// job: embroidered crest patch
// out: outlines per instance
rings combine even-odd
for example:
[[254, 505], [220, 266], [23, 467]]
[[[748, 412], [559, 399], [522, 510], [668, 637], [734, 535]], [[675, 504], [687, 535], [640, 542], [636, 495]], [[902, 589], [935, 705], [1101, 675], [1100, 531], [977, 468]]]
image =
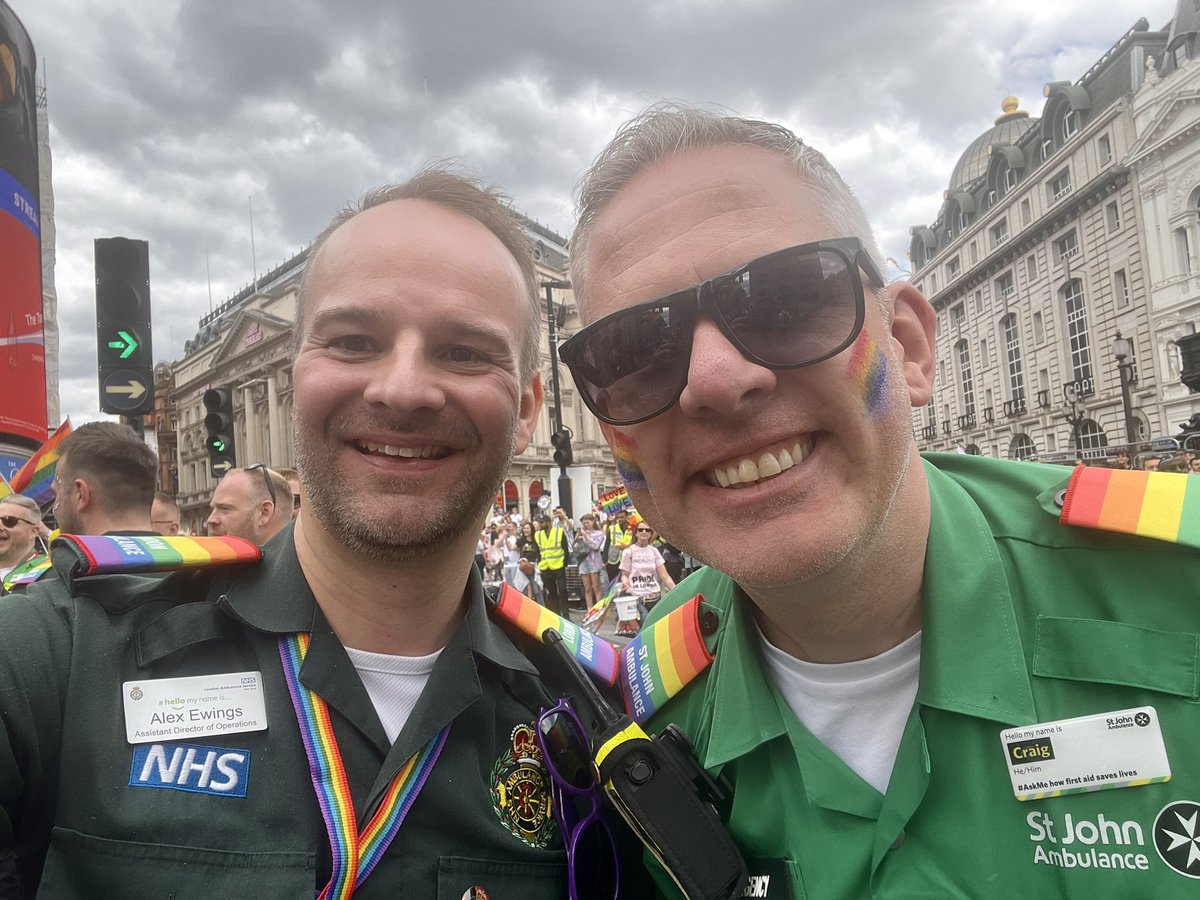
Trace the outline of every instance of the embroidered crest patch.
[[535, 737], [534, 726], [520, 723], [512, 731], [510, 745], [495, 763], [491, 771], [490, 790], [493, 807], [501, 821], [510, 832], [531, 847], [542, 848], [547, 846], [553, 833], [554, 823], [549, 775], [546, 770]]

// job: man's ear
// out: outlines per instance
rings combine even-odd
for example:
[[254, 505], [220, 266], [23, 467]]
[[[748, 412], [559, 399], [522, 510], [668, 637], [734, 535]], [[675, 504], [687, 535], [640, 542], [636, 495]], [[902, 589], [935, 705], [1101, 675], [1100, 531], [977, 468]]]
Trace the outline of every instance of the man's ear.
[[935, 374], [935, 352], [936, 314], [928, 300], [909, 282], [893, 282], [887, 289], [892, 309], [890, 330], [893, 344], [900, 359], [912, 407], [926, 406], [931, 400]]
[[540, 372], [536, 372], [522, 391], [519, 399], [518, 426], [513, 454], [520, 454], [527, 448], [531, 440], [544, 400], [544, 389], [542, 384]]
[[93, 506], [96, 500], [95, 494], [89, 483], [82, 478], [78, 478], [73, 481], [73, 486], [76, 491], [76, 498], [74, 502], [77, 507], [81, 512], [86, 510]]

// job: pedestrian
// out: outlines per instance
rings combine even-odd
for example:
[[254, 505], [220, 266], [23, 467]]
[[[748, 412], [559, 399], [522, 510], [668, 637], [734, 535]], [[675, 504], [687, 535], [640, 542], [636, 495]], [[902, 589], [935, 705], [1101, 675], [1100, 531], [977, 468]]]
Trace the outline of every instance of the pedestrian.
[[605, 533], [600, 529], [596, 516], [592, 513], [585, 513], [580, 519], [582, 527], [576, 536], [576, 541], [580, 543], [583, 554], [578, 563], [578, 568], [586, 610], [590, 611], [600, 599], [600, 574], [603, 570], [604, 564], [601, 552], [605, 539]]

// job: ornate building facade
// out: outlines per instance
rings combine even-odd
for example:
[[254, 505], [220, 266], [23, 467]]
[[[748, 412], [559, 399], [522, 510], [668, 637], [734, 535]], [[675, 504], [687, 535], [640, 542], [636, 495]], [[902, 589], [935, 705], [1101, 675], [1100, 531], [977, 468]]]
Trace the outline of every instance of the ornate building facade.
[[[236, 459], [239, 467], [262, 462], [274, 467], [294, 467], [292, 370], [290, 350], [296, 295], [309, 254], [306, 249], [266, 274], [256, 285], [248, 286], [200, 320], [198, 333], [185, 346], [185, 357], [173, 366], [175, 385], [171, 395], [178, 413], [178, 495], [184, 531], [204, 533], [208, 507], [216, 481], [211, 472], [205, 442], [203, 394], [210, 388], [230, 387], [234, 394]], [[546, 403], [529, 448], [514, 460], [498, 496], [505, 506], [515, 506], [526, 516], [543, 494], [556, 495], [558, 471], [550, 442], [553, 398], [547, 329], [543, 328], [542, 378], [546, 388]], [[613, 460], [596, 422], [577, 397], [566, 370], [562, 367], [562, 422], [574, 432], [575, 477], [591, 479], [588, 494], [594, 499], [605, 489], [620, 484]], [[523, 220], [534, 245], [535, 262], [541, 281], [560, 281], [566, 278], [567, 253], [564, 239], [534, 221]], [[570, 289], [552, 288], [553, 302], [562, 326], [558, 331], [562, 338], [581, 327]]]
[[1181, 383], [1179, 339], [1196, 333], [1200, 315], [1200, 40], [1200, 11], [1191, 0], [1180, 0], [1163, 51], [1147, 60], [1144, 81], [1132, 101], [1137, 140], [1129, 154], [1129, 164], [1137, 175], [1140, 213], [1145, 238], [1152, 350], [1162, 374], [1161, 399], [1165, 427], [1171, 432], [1200, 412], [1200, 396]]
[[1076, 82], [1047, 83], [1041, 119], [1019, 110], [1016, 98], [1006, 98], [996, 124], [967, 147], [955, 168], [935, 223], [911, 228], [912, 281], [929, 297], [937, 313], [937, 377], [933, 402], [914, 413], [914, 430], [922, 449], [949, 450], [1012, 458], [1101, 457], [1108, 445], [1150, 439], [1165, 434], [1163, 357], [1156, 352], [1139, 189], [1128, 160], [1138, 140], [1133, 100], [1142, 84], [1147, 60], [1163, 52], [1169, 34], [1151, 31], [1143, 18]]

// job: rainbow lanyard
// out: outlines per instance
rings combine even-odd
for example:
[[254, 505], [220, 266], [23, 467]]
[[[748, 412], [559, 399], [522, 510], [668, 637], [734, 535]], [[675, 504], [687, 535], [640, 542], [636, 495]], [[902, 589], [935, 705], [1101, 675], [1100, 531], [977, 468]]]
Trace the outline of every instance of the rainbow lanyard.
[[445, 726], [426, 746], [411, 757], [395, 775], [377, 810], [360, 834], [357, 830], [357, 823], [344, 764], [331, 723], [327, 702], [300, 682], [299, 673], [310, 642], [308, 632], [280, 637], [279, 646], [284, 672], [309, 762], [312, 780], [329, 836], [332, 853], [331, 880], [318, 895], [318, 900], [346, 900], [366, 880], [386, 851], [431, 772], [445, 744], [450, 726]]

